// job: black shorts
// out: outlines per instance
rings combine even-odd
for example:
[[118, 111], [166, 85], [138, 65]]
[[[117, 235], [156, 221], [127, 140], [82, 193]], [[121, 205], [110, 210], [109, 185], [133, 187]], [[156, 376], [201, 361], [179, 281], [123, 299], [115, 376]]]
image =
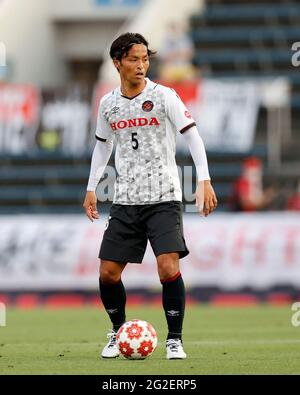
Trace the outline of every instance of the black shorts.
[[156, 204], [136, 205], [128, 205], [112, 204], [106, 229], [104, 233], [99, 255], [99, 258], [119, 262], [142, 263], [148, 239], [156, 256], [166, 253], [178, 252], [181, 259], [189, 254], [183, 235], [182, 212], [182, 203], [178, 201], [171, 201]]

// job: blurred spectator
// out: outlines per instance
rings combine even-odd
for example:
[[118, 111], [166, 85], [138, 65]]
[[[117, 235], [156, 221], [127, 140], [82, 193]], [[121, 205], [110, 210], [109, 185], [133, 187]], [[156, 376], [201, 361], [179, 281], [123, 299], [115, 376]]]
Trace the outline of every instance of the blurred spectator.
[[159, 74], [159, 78], [164, 81], [169, 83], [172, 82], [177, 82], [194, 79], [195, 75], [195, 69], [192, 64], [192, 60], [194, 52], [194, 49], [192, 41], [184, 30], [180, 25], [174, 22], [169, 24], [165, 42], [164, 42], [160, 51], [160, 62], [161, 62]]
[[257, 157], [249, 157], [244, 160], [241, 176], [236, 181], [233, 186], [232, 194], [230, 200], [230, 205], [233, 211], [256, 211], [269, 208], [277, 196], [277, 193], [272, 186], [264, 190], [262, 181], [263, 175], [263, 168], [262, 163]]
[[286, 208], [288, 210], [296, 211], [300, 211], [300, 180], [299, 178], [295, 192], [292, 196], [289, 197]]
[[38, 140], [39, 146], [42, 150], [51, 151], [53, 151], [58, 150], [61, 143], [61, 140], [58, 131], [54, 129], [45, 129], [47, 130], [42, 130], [38, 136]]

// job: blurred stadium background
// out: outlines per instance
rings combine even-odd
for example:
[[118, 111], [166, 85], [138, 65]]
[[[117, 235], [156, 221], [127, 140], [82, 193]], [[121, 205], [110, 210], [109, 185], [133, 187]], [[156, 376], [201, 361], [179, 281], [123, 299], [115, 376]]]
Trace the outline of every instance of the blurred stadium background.
[[[82, 209], [94, 140], [96, 113], [100, 97], [116, 84], [117, 76], [108, 57], [109, 45], [117, 34], [128, 31], [137, 31], [144, 34], [158, 54], [152, 62], [149, 77], [164, 82], [160, 72], [163, 52], [170, 24], [184, 26], [193, 47], [191, 62], [194, 73], [165, 82], [177, 90], [195, 117], [207, 148], [211, 175], [219, 202], [218, 210], [208, 219], [199, 218], [193, 211], [194, 172], [188, 152], [179, 136], [177, 158], [183, 177], [185, 235], [191, 254], [181, 262], [190, 301], [206, 301], [216, 304], [254, 304], [261, 301], [278, 304], [300, 299], [300, 216], [296, 209], [289, 209], [288, 202], [293, 195], [297, 200], [297, 184], [300, 178], [300, 53], [300, 5], [299, 1], [269, 0], [190, 0], [186, 2], [179, 0], [1, 0], [0, 8], [0, 302], [21, 307], [98, 305], [98, 251], [110, 202], [106, 199], [111, 196], [113, 174], [106, 175], [98, 190], [101, 218], [98, 223], [89, 224]], [[276, 188], [277, 197], [267, 209], [254, 212], [232, 212], [229, 202], [234, 181], [240, 176], [244, 159], [254, 156], [263, 162], [263, 185]], [[131, 303], [160, 301], [160, 289], [153, 253], [148, 249], [143, 266], [132, 266], [127, 269], [125, 280]]]

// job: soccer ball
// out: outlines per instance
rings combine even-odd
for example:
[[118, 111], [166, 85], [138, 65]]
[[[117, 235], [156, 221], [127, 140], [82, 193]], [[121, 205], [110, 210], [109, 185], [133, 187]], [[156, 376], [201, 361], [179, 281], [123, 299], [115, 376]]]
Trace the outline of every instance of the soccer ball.
[[151, 324], [145, 321], [136, 319], [129, 321], [125, 322], [118, 331], [116, 336], [117, 344], [121, 354], [128, 359], [144, 359], [149, 356], [153, 353], [157, 346], [157, 335], [155, 330]]

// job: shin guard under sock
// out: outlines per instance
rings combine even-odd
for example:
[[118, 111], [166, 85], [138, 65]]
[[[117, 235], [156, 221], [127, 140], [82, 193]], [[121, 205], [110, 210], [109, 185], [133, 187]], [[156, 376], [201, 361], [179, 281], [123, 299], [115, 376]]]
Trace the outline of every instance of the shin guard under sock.
[[169, 279], [161, 280], [162, 286], [163, 287], [162, 294], [163, 307], [165, 312], [166, 317], [168, 326], [168, 335], [167, 339], [177, 338], [182, 339], [182, 328], [184, 316], [185, 306], [185, 288], [183, 280], [179, 271], [176, 275]]
[[126, 292], [122, 280], [115, 284], [103, 284], [100, 277], [99, 284], [100, 296], [105, 309], [108, 314], [113, 325], [113, 329], [116, 331], [120, 328], [125, 321], [126, 317], [125, 314], [126, 296]]

